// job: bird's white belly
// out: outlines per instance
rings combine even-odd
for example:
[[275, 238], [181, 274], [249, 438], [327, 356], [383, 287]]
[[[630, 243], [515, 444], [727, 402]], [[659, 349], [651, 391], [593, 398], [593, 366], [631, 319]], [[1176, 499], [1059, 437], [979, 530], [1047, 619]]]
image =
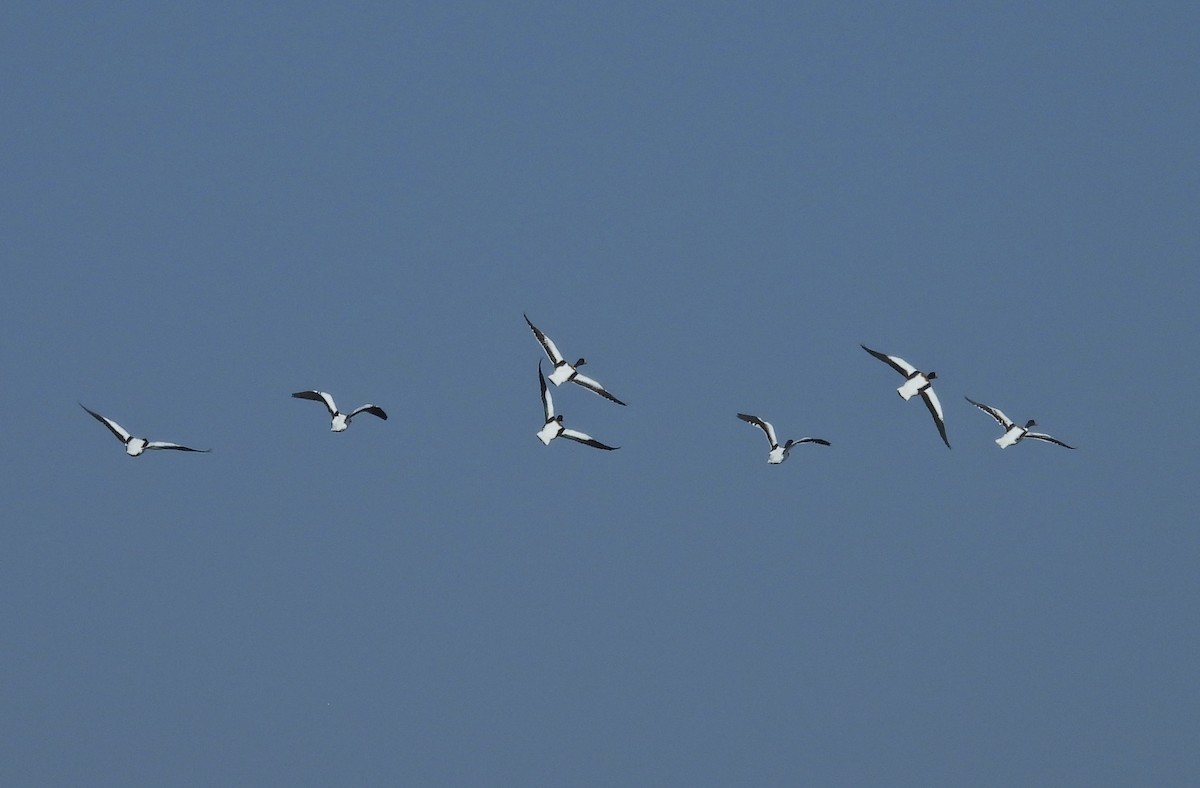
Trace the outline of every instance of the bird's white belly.
[[538, 439], [547, 445], [558, 435], [562, 428], [556, 421], [552, 421], [544, 426], [537, 434]]
[[333, 418], [331, 428], [332, 431], [339, 432], [346, 430], [348, 426], [346, 415], [339, 413]]
[[906, 381], [897, 391], [900, 396], [907, 401], [919, 393], [920, 389], [926, 385], [928, 381], [924, 375], [919, 374], [914, 377]]
[[147, 441], [141, 438], [131, 438], [126, 445], [127, 454], [132, 457], [138, 456], [144, 451]]
[[575, 368], [569, 364], [563, 364], [555, 367], [547, 379], [558, 387], [569, 379], [575, 373]]
[[1026, 431], [1023, 427], [1018, 426], [1014, 426], [1007, 431], [999, 438], [995, 441], [1000, 448], [1005, 448], [1014, 444], [1022, 438]]
[[787, 451], [781, 447], [777, 447], [770, 451], [768, 459], [769, 464], [781, 464], [787, 457]]

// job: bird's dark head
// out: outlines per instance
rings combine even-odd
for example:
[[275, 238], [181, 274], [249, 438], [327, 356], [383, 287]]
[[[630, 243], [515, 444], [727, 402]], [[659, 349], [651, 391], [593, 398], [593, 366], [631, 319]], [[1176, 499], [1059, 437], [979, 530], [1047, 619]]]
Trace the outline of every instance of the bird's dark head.
[[1033, 419], [1031, 419], [1027, 421], [1025, 425], [1024, 424], [1026, 430], [1032, 427], [1036, 426], [1036, 421]]
[[575, 362], [574, 366], [579, 367], [583, 366], [588, 363], [585, 358], [581, 357]]
[[932, 371], [930, 372], [925, 374], [925, 377], [929, 380], [933, 380], [937, 378], [937, 373]]

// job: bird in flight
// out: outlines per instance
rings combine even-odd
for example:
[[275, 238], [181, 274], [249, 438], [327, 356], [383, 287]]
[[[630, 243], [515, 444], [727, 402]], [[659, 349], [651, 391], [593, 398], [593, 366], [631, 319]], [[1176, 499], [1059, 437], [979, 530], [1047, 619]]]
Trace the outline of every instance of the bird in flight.
[[364, 405], [346, 414], [339, 411], [331, 395], [325, 392], [313, 390], [294, 392], [291, 397], [322, 402], [326, 407], [331, 417], [331, 431], [341, 432], [347, 429], [352, 418], [359, 413], [367, 412], [383, 420], [388, 418], [384, 410], [377, 405], [369, 404]]
[[807, 437], [796, 440], [790, 439], [781, 445], [778, 441], [773, 425], [759, 417], [747, 414], [737, 413], [738, 418], [761, 429], [765, 434], [770, 444], [770, 451], [768, 457], [768, 464], [780, 464], [788, 458], [790, 451], [794, 446], [804, 443], [813, 443], [830, 447], [830, 442], [824, 439]]
[[946, 446], [950, 448], [946, 432], [941, 404], [930, 382], [938, 377], [935, 372], [923, 373], [901, 358], [881, 353], [859, 344], [865, 351], [887, 364], [906, 378], [905, 382], [897, 389], [897, 393], [906, 401], [919, 394], [932, 416], [939, 433]]
[[577, 369], [586, 364], [586, 359], [581, 357], [573, 364], [569, 363], [558, 349], [552, 340], [541, 331], [525, 316], [526, 322], [543, 348], [554, 367], [548, 379], [557, 387], [566, 382], [573, 382], [621, 406], [626, 404], [611, 394], [598, 382], [580, 373]]
[[1019, 442], [1026, 438], [1047, 442], [1070, 449], [1076, 448], [1048, 435], [1030, 431], [1030, 428], [1036, 426], [1036, 421], [1032, 419], [1028, 420], [1023, 426], [1015, 423], [997, 408], [981, 403], [966, 397], [967, 401], [993, 418], [1004, 428], [1005, 432], [995, 441], [1000, 448], [1006, 448]]
[[103, 424], [124, 444], [127, 454], [131, 457], [136, 457], [148, 450], [173, 450], [191, 452], [206, 453], [211, 450], [195, 449], [176, 443], [161, 441], [150, 441], [144, 438], [133, 436], [118, 423], [95, 412], [80, 403], [81, 407], [94, 418]]

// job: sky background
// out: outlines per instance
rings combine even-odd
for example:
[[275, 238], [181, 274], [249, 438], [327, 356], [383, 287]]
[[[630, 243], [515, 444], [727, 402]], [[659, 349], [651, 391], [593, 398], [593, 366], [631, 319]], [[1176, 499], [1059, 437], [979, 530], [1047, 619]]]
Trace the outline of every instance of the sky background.
[[[1195, 785], [1200, 779], [1200, 553], [1196, 393], [1200, 282], [1200, 12], [1195, 4], [683, 3], [206, 4], [184, 9], [136, 3], [9, 3], [0, 14], [0, 261], [0, 346], [5, 424], [0, 492], [0, 783], [7, 785]], [[523, 313], [625, 402], [623, 409], [574, 386], [554, 391], [568, 423], [621, 450], [539, 443], [538, 347]], [[952, 450], [944, 448], [924, 407], [895, 396], [902, 378], [858, 348], [860, 342], [937, 372]], [[999, 427], [962, 398], [982, 400], [1077, 447], [1073, 452], [1033, 441], [999, 451]], [[207, 455], [157, 451], [133, 460], [77, 403], [112, 417], [135, 434], [213, 450]], [[374, 401], [390, 413], [333, 435], [321, 405], [288, 397], [310, 387], [330, 391], [345, 408]], [[734, 417], [740, 410], [772, 420], [782, 437], [826, 437], [772, 468], [762, 434]]]

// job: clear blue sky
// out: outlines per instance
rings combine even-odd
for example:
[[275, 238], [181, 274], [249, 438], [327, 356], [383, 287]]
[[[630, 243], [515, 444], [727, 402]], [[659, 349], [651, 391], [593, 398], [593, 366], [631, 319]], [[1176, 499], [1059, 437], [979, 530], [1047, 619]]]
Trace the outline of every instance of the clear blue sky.
[[[0, 17], [3, 112], [0, 124], [0, 349], [5, 417], [0, 556], [0, 783], [7, 785], [1195, 785], [1200, 779], [1197, 295], [1200, 283], [1200, 12], [1190, 3], [825, 4], [477, 2], [416, 5], [240, 4], [9, 4]], [[569, 423], [623, 448], [610, 454], [561, 441], [542, 447], [536, 369], [540, 354], [523, 312], [629, 405], [622, 409], [580, 389], [555, 392]], [[945, 450], [922, 406], [896, 397], [899, 376], [858, 349], [861, 342], [936, 371], [953, 450]], [[997, 426], [963, 395], [1032, 419], [1079, 451], [1031, 442], [999, 451]], [[143, 435], [214, 450], [208, 455], [157, 452], [132, 460], [78, 401]], [[333, 435], [319, 405], [288, 398], [309, 387], [390, 411]], [[782, 436], [825, 436], [833, 447], [802, 446], [779, 468], [739, 410], [771, 419]]]

